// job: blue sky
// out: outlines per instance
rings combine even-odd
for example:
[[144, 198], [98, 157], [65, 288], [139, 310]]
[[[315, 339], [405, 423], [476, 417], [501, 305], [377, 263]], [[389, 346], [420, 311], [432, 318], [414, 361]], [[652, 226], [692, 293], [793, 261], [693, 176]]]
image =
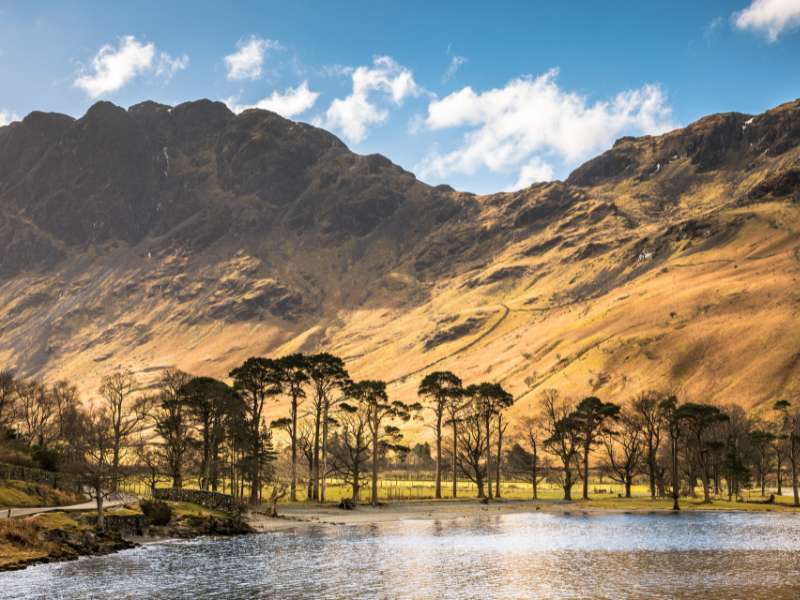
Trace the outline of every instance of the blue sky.
[[757, 113], [800, 96], [800, 0], [757, 0], [686, 2], [354, 2], [240, 2], [228, 6], [199, 2], [0, 2], [0, 124], [37, 109], [80, 115], [97, 100], [106, 99], [126, 107], [148, 98], [169, 104], [200, 98], [222, 100], [238, 111], [255, 104], [330, 129], [358, 153], [381, 152], [429, 183], [447, 182], [462, 190], [485, 192], [513, 189], [541, 179], [563, 178], [578, 164], [604, 150], [620, 135], [658, 133], [720, 110]]

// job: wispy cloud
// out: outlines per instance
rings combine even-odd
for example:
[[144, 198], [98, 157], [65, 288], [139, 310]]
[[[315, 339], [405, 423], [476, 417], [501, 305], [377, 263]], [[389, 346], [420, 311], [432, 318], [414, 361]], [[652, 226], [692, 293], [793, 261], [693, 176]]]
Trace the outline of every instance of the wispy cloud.
[[153, 72], [156, 76], [169, 79], [177, 72], [186, 68], [190, 59], [185, 55], [179, 58], [173, 58], [165, 52], [158, 53], [154, 43], [141, 43], [133, 35], [121, 37], [116, 47], [109, 44], [102, 46], [92, 59], [90, 67], [83, 69], [83, 73], [74, 80], [73, 84], [82, 89], [92, 98], [121, 89], [137, 76], [147, 72]]
[[443, 83], [446, 83], [452, 80], [455, 76], [460, 67], [469, 60], [463, 56], [455, 55], [450, 58], [451, 59], [450, 63], [442, 79]]
[[227, 67], [227, 78], [231, 80], [259, 79], [262, 75], [266, 55], [269, 50], [281, 49], [280, 45], [277, 41], [250, 36], [252, 37], [241, 40], [237, 43], [237, 51], [224, 57]]
[[776, 42], [782, 33], [800, 26], [800, 0], [753, 0], [751, 4], [743, 10], [732, 15], [734, 25], [741, 30], [752, 30], [764, 34], [770, 42]]
[[248, 109], [255, 108], [273, 111], [286, 118], [290, 118], [303, 113], [312, 108], [320, 94], [310, 89], [307, 81], [303, 81], [299, 86], [286, 88], [283, 92], [275, 91], [269, 96], [264, 98], [253, 104], [240, 104], [237, 98], [228, 98], [225, 102], [233, 112], [238, 113]]

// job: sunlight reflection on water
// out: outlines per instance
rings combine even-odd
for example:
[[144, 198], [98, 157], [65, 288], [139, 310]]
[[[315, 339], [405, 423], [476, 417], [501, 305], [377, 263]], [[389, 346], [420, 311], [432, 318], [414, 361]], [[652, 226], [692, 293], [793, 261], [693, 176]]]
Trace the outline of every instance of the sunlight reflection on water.
[[791, 515], [727, 513], [574, 515], [535, 513], [459, 519], [454, 521], [412, 521], [362, 526], [329, 526], [231, 538], [208, 538], [160, 543], [104, 557], [89, 558], [69, 563], [36, 566], [23, 571], [0, 575], [0, 598], [111, 598], [118, 600], [133, 598], [319, 599], [360, 598], [726, 598], [792, 598], [800, 586], [800, 517]]

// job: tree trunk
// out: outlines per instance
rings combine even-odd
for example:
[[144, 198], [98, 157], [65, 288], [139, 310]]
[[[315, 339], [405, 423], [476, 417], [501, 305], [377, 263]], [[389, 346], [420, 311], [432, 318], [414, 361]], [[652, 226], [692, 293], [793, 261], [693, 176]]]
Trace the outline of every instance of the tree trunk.
[[488, 484], [487, 488], [488, 492], [488, 500], [492, 500], [493, 497], [492, 493], [491, 469], [491, 440], [490, 433], [491, 429], [490, 426], [491, 416], [488, 409], [485, 416], [486, 446], [485, 458], [486, 460], [486, 477]]
[[679, 484], [678, 473], [677, 450], [677, 440], [672, 437], [671, 442], [672, 475], [673, 510], [677, 511], [680, 510], [679, 503]]
[[797, 461], [797, 454], [796, 441], [792, 438], [791, 449], [791, 468], [792, 484], [794, 503], [795, 506], [800, 506], [800, 496], [798, 488]]
[[312, 474], [313, 484], [313, 492], [312, 496], [313, 500], [319, 500], [319, 473], [320, 443], [321, 407], [316, 411], [315, 420], [315, 436], [314, 441]]
[[625, 497], [627, 498], [631, 498], [631, 494], [632, 478], [629, 474], [625, 479]]
[[[457, 496], [457, 425], [454, 417], [452, 428], [453, 432], [452, 447], [452, 496], [455, 500]], [[797, 490], [796, 486], [794, 490]]]
[[538, 500], [538, 482], [537, 455], [535, 449], [533, 453], [532, 470], [532, 500]]
[[588, 474], [589, 452], [591, 441], [590, 437], [588, 435], [584, 444], [583, 463], [583, 485], [582, 496], [584, 500], [589, 500], [588, 489]]
[[572, 475], [571, 468], [567, 467], [564, 471], [564, 482], [563, 486], [564, 490], [564, 500], [568, 501], [572, 501], [572, 496], [571, 492], [572, 488]]
[[709, 478], [706, 472], [705, 468], [702, 468], [701, 479], [703, 487], [704, 503], [711, 503], [710, 492], [710, 485]]
[[778, 452], [777, 457], [777, 495], [780, 496], [782, 495], [782, 462], [780, 454]]
[[[373, 414], [372, 441], [372, 470], [371, 493], [371, 503], [373, 507], [378, 507], [378, 487], [377, 483], [378, 479], [378, 425], [377, 414]], [[372, 410], [377, 411], [377, 407]]]
[[298, 404], [296, 395], [293, 393], [291, 404], [291, 471], [290, 494], [290, 502], [297, 502], [297, 416]]
[[104, 500], [102, 492], [102, 486], [98, 485], [95, 487], [96, 499], [97, 517], [96, 526], [98, 530], [103, 531], [105, 530], [104, 505]]
[[327, 463], [327, 447], [328, 431], [329, 427], [328, 422], [329, 402], [326, 396], [323, 405], [322, 439], [322, 446], [321, 451], [322, 455], [321, 480], [319, 497], [321, 502], [325, 502]]
[[656, 459], [652, 440], [649, 436], [648, 441], [648, 465], [651, 499], [655, 500], [656, 496], [656, 478], [655, 469], [656, 471], [655, 463]]
[[436, 441], [436, 455], [435, 478], [435, 499], [441, 499], [441, 480], [442, 446], [442, 417], [443, 415], [441, 411], [437, 411], [436, 418], [436, 427], [435, 431]]
[[496, 475], [495, 497], [499, 499], [501, 496], [501, 471], [502, 449], [502, 445], [503, 431], [500, 420], [498, 418], [498, 435], [497, 452]]

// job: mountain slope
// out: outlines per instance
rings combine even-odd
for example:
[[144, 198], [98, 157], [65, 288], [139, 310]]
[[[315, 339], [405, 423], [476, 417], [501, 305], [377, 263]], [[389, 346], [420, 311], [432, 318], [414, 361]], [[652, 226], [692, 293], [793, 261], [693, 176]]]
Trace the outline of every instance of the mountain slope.
[[480, 196], [425, 185], [380, 155], [356, 156], [330, 133], [254, 109], [236, 116], [220, 103], [199, 100], [172, 108], [149, 102], [126, 109], [99, 102], [80, 119], [37, 112], [0, 130], [0, 361], [28, 375], [70, 378], [91, 393], [102, 375], [122, 364], [151, 379], [168, 366], [220, 376], [249, 355], [327, 349], [346, 357], [354, 376], [391, 379], [393, 394], [410, 398], [426, 368], [450, 368], [469, 381], [494, 378], [520, 397], [519, 411], [545, 386], [621, 399], [647, 387], [676, 388], [695, 400], [735, 400], [753, 406], [798, 391], [800, 332], [795, 324], [800, 306], [797, 278], [800, 271], [800, 100], [758, 115], [721, 114], [658, 137], [622, 138], [612, 149], [575, 170], [565, 182], [540, 183], [519, 192]]

